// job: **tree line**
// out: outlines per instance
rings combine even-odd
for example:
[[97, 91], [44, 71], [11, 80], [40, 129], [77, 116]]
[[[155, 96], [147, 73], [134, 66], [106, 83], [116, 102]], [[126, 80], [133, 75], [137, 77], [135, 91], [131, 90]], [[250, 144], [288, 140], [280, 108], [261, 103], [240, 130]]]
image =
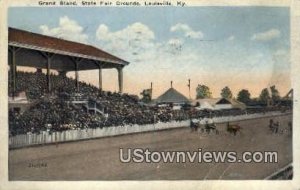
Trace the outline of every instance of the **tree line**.
[[[237, 100], [246, 104], [250, 104], [253, 102], [257, 102], [263, 104], [268, 104], [269, 101], [277, 101], [281, 99], [278, 89], [276, 89], [275, 85], [274, 85], [269, 88], [271, 89], [266, 88], [262, 89], [260, 94], [258, 98], [252, 98], [250, 93], [249, 90], [245, 89], [240, 90], [237, 94], [236, 98]], [[209, 87], [205, 85], [199, 84], [196, 89], [196, 99], [211, 98], [212, 98], [212, 92], [211, 92]], [[233, 94], [231, 90], [228, 86], [226, 86], [221, 90], [220, 94], [222, 98], [234, 98]]]

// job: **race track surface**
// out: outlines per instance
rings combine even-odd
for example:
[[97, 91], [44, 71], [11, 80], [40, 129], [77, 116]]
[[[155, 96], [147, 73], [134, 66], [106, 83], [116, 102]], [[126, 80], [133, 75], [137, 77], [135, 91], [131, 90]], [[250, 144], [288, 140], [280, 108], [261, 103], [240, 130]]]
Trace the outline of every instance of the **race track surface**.
[[[193, 132], [188, 128], [177, 129], [113, 137], [66, 143], [55, 145], [49, 145], [9, 150], [9, 179], [12, 180], [120, 180], [198, 180], [221, 179], [264, 179], [264, 178], [292, 161], [292, 137], [290, 133], [285, 131], [281, 134], [272, 134], [268, 128], [269, 118], [264, 118], [234, 122], [242, 127], [241, 133], [234, 136], [225, 131], [225, 124], [217, 124], [220, 135], [212, 134], [204, 134]], [[205, 151], [211, 150], [212, 151], [236, 151], [241, 154], [244, 151], [278, 151], [278, 163], [189, 163], [121, 163], [119, 157], [119, 147], [125, 148], [148, 148], [153, 151], [173, 151], [177, 150], [192, 151], [196, 151], [200, 148]], [[280, 122], [280, 129], [286, 129], [288, 123], [292, 118], [291, 114], [273, 118], [273, 119]]]

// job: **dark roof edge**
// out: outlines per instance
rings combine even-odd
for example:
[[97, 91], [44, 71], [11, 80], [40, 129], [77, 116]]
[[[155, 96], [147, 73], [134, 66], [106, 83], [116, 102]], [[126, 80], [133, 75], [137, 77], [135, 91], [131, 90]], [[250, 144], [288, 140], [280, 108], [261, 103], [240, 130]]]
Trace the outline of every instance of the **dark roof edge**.
[[[45, 35], [38, 33], [33, 32], [21, 29], [10, 27], [8, 27], [8, 30], [15, 30], [17, 31], [29, 33], [33, 35], [37, 35], [42, 37], [52, 39], [64, 41], [68, 43], [73, 43], [79, 45], [89, 46], [103, 52], [103, 53], [107, 54], [120, 61], [121, 62], [122, 62], [126, 65], [127, 65], [131, 62], [129, 62], [120, 58], [105, 51], [99, 48], [89, 44], [86, 44], [78, 42], [68, 40], [54, 37], [52, 36]], [[73, 53], [75, 53], [67, 50], [65, 50], [65, 51], [68, 52]], [[8, 42], [10, 42], [9, 39], [8, 37]]]

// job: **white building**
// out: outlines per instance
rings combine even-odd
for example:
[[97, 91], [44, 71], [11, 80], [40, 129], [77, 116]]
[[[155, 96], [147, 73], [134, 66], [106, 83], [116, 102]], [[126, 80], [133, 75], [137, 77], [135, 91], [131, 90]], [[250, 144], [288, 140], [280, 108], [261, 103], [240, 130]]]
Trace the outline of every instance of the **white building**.
[[193, 101], [193, 105], [195, 106], [197, 110], [205, 110], [203, 109], [213, 110], [232, 109], [237, 109], [235, 108], [241, 109], [245, 109], [246, 107], [246, 105], [245, 104], [234, 99], [222, 98], [205, 98], [203, 99], [198, 99]]

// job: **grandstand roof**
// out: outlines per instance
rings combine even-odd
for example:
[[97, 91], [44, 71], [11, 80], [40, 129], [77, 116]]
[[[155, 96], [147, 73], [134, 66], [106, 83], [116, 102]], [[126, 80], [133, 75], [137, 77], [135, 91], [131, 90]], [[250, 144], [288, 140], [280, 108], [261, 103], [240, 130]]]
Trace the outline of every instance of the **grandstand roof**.
[[[80, 58], [81, 60], [78, 70], [85, 70], [96, 69], [100, 67], [96, 64], [101, 64], [102, 68], [113, 68], [119, 66], [124, 66], [130, 63], [126, 61], [113, 55], [93, 46], [76, 42], [66, 40], [62, 39], [39, 34], [13, 28], [9, 28], [8, 38], [8, 42], [9, 46], [17, 47], [21, 48], [17, 56], [17, 65], [24, 66], [34, 67], [39, 68], [46, 68], [46, 67], [41, 58], [44, 58], [38, 52], [51, 53], [55, 54], [52, 62], [51, 69], [55, 69], [59, 70], [70, 71], [74, 70], [73, 62], [71, 58]], [[27, 62], [23, 61], [27, 59]]]
[[170, 88], [164, 93], [155, 100], [156, 103], [187, 103], [189, 102], [188, 98], [187, 98], [179, 92], [173, 88], [172, 87]]

